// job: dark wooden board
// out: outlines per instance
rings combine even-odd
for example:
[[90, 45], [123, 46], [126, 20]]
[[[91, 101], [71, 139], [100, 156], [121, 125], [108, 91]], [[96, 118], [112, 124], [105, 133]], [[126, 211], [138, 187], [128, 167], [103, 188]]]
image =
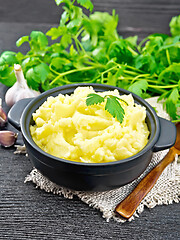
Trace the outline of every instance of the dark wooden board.
[[[95, 0], [97, 1], [92, 1], [94, 5], [94, 11], [105, 11], [111, 13], [114, 8], [119, 17], [118, 32], [124, 37], [129, 36], [138, 35], [140, 40], [149, 34], [157, 32], [164, 33], [169, 33], [169, 22], [173, 16], [180, 14], [180, 1], [178, 0], [140, 0], [115, 0], [111, 1], [103, 0]], [[10, 0], [0, 0], [0, 22], [2, 25], [0, 29], [0, 50], [8, 47], [14, 49], [15, 49], [15, 40], [16, 40], [23, 35], [28, 34], [33, 30], [41, 30], [45, 32], [53, 25], [57, 25], [59, 22], [60, 16], [62, 12], [62, 6], [56, 6], [55, 1], [53, 0], [18, 0], [14, 1]], [[5, 35], [3, 34], [2, 27], [9, 30], [8, 35], [2, 46], [2, 38], [4, 39]]]
[[[113, 0], [109, 1], [105, 0], [93, 0], [94, 7], [94, 11], [108, 11], [110, 14], [114, 8], [119, 16], [119, 29], [131, 31], [134, 28], [140, 30], [146, 31], [151, 30], [155, 31], [168, 32], [168, 24], [172, 16], [178, 15], [180, 12], [180, 4], [179, 0], [135, 0]], [[62, 9], [61, 5], [57, 7], [54, 0], [18, 0], [14, 1], [10, 0], [0, 0], [0, 22], [6, 22], [39, 23], [45, 23], [58, 24], [60, 16]]]

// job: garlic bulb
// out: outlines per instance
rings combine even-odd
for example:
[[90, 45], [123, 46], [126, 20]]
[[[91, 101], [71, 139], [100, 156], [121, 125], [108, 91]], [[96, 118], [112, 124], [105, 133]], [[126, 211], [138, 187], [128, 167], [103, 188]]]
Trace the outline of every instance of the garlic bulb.
[[7, 105], [11, 107], [12, 105], [21, 99], [26, 98], [30, 98], [38, 96], [41, 93], [36, 91], [28, 87], [26, 80], [24, 77], [24, 75], [21, 66], [18, 64], [14, 64], [14, 71], [16, 76], [17, 82], [6, 92], [5, 99]]

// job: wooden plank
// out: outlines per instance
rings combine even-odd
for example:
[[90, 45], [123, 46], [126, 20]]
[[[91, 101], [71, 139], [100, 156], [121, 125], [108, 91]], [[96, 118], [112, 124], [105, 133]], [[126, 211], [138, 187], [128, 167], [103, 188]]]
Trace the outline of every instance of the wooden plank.
[[[131, 33], [133, 28], [133, 33], [135, 33], [147, 30], [153, 32], [159, 32], [168, 33], [169, 31], [168, 25], [171, 18], [176, 15], [180, 13], [180, 0], [159, 0], [155, 1], [145, 0], [147, 1], [140, 0], [136, 1], [132, 0], [115, 0], [111, 1], [103, 0], [94, 0], [94, 11], [106, 11], [111, 13], [114, 8], [119, 16], [119, 23], [118, 30], [122, 32], [126, 31]], [[0, 0], [0, 22], [10, 22], [33, 23], [47, 23], [58, 24], [60, 16], [62, 12], [62, 6], [56, 6], [55, 1], [43, 0], [19, 0], [15, 2], [12, 7], [12, 1], [6, 0], [8, 1]]]

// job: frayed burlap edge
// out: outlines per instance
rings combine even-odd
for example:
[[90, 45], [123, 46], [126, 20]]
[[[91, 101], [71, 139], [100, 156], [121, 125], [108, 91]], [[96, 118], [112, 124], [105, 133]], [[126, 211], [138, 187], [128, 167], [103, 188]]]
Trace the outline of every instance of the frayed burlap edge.
[[[47, 192], [55, 194], [62, 195], [66, 198], [71, 199], [76, 195], [84, 202], [90, 206], [102, 212], [102, 217], [108, 221], [112, 218], [118, 222], [124, 223], [126, 220], [114, 214], [114, 210], [117, 203], [118, 203], [115, 198], [114, 205], [111, 203], [108, 204], [109, 199], [107, 199], [112, 197], [112, 202], [116, 195], [119, 194], [118, 189], [100, 193], [101, 192], [93, 193], [83, 192], [70, 190], [66, 188], [60, 186], [52, 182], [41, 174], [35, 167], [25, 179], [25, 183], [30, 181], [34, 183], [36, 187], [41, 189]], [[142, 201], [134, 214], [128, 221], [131, 221], [140, 216], [140, 215], [144, 210], [145, 207], [149, 208], [153, 208], [158, 205], [166, 205], [174, 203], [172, 202], [178, 203], [180, 200], [180, 164], [177, 163], [178, 158], [176, 155], [175, 161], [168, 166], [164, 171], [153, 188]], [[139, 178], [139, 182], [141, 180], [143, 176]], [[136, 185], [139, 183], [136, 181]], [[97, 195], [97, 201], [95, 200]], [[134, 187], [132, 182], [131, 186], [132, 185]], [[109, 209], [109, 205], [111, 206]]]

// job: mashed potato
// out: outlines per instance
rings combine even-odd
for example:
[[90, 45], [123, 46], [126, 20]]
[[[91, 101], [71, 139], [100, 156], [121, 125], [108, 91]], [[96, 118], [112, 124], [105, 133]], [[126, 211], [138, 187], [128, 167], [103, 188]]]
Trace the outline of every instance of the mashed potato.
[[121, 104], [125, 112], [124, 120], [121, 124], [106, 111], [104, 102], [100, 104], [88, 106], [86, 104], [87, 95], [94, 92], [93, 87], [78, 87], [71, 96], [59, 94], [57, 97], [49, 97], [39, 108], [33, 115], [35, 125], [29, 127], [33, 139], [40, 148], [46, 152], [57, 157], [73, 161], [92, 163], [110, 162], [127, 158], [137, 153], [147, 144], [149, 132], [145, 122], [146, 112], [145, 107], [135, 104], [132, 95], [123, 95], [119, 96], [119, 92], [116, 90], [107, 92], [97, 93], [102, 96], [109, 94], [119, 97], [127, 102], [128, 106], [122, 102]]

